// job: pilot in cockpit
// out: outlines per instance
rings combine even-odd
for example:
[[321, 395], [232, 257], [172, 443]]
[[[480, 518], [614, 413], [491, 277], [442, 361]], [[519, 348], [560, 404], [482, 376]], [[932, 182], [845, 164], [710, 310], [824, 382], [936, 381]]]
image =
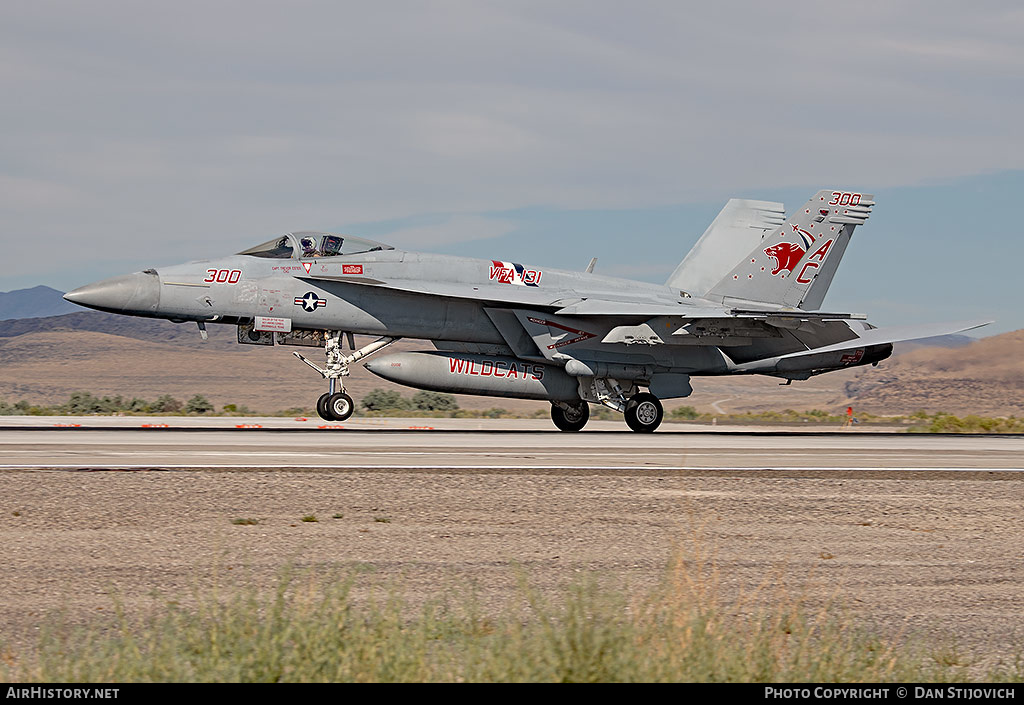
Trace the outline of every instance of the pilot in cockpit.
[[317, 239], [312, 237], [302, 237], [300, 243], [302, 250], [302, 257], [307, 258], [319, 256], [320, 253], [317, 247]]

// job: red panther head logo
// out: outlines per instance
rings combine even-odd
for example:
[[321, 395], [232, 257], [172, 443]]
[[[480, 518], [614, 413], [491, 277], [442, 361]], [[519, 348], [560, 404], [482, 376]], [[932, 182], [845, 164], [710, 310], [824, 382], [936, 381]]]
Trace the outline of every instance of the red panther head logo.
[[776, 263], [775, 267], [771, 273], [776, 275], [785, 270], [791, 273], [795, 267], [802, 258], [806, 254], [806, 250], [798, 245], [786, 242], [764, 249], [765, 254], [775, 259]]

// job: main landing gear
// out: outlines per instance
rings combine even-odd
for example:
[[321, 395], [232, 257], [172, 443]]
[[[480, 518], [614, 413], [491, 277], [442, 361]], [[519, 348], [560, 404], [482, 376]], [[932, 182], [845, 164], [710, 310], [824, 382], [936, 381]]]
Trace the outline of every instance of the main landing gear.
[[628, 400], [624, 413], [626, 423], [634, 432], [652, 432], [661, 424], [664, 414], [663, 406], [655, 395], [642, 392], [635, 395]]
[[341, 347], [341, 331], [325, 331], [326, 368], [321, 368], [313, 363], [297, 352], [292, 353], [328, 381], [328, 392], [320, 396], [316, 405], [318, 415], [326, 421], [345, 421], [354, 413], [355, 405], [351, 397], [346, 393], [342, 377], [349, 376], [351, 364], [378, 351], [400, 339], [396, 337], [383, 337], [355, 351], [353, 335], [348, 334], [349, 347], [354, 351], [349, 355], [343, 355]]
[[557, 402], [552, 403], [551, 410], [551, 418], [557, 428], [562, 431], [573, 432], [581, 430], [590, 419], [589, 404], [585, 401], [580, 401], [575, 403]]
[[[650, 433], [659, 428], [664, 416], [664, 410], [660, 401], [655, 395], [640, 391], [628, 399], [622, 409], [626, 423], [633, 432]], [[585, 401], [577, 402], [552, 402], [551, 417], [556, 427], [562, 431], [571, 432], [580, 431], [590, 419], [589, 404]]]

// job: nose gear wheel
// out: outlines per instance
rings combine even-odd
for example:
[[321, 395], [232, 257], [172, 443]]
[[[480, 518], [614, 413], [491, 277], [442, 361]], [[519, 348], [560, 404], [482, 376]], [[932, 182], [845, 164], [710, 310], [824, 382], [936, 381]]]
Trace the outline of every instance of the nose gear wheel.
[[[322, 414], [320, 415], [327, 420], [342, 421], [346, 420], [354, 413], [354, 403], [351, 397], [345, 392], [335, 392], [337, 393], [324, 395], [326, 398], [323, 403], [323, 408], [326, 415]], [[318, 412], [320, 411], [318, 402]]]

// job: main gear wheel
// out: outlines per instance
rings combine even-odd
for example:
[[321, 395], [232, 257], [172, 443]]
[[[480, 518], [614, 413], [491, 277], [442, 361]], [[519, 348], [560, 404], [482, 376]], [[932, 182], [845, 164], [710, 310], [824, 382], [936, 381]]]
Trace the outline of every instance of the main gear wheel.
[[588, 402], [583, 401], [573, 404], [552, 404], [551, 409], [551, 418], [554, 423], [561, 431], [574, 432], [581, 430], [587, 423], [590, 415]]
[[661, 424], [664, 414], [663, 406], [657, 397], [650, 393], [642, 392], [635, 395], [628, 400], [624, 413], [626, 423], [634, 432], [653, 432]]

